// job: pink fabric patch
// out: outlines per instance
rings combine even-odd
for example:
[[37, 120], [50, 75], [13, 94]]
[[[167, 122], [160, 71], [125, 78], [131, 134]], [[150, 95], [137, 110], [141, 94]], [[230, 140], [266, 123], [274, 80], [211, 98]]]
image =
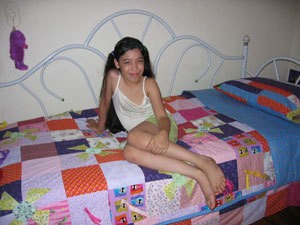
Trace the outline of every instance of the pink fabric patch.
[[[39, 208], [37, 209], [40, 210], [48, 210], [50, 211], [49, 216], [49, 224], [59, 224], [70, 225], [71, 223], [70, 213], [69, 206], [67, 200], [65, 200], [63, 201], [51, 204], [50, 205]], [[28, 221], [28, 225], [34, 225], [36, 224], [33, 220], [29, 220], [31, 221]], [[63, 223], [61, 222], [64, 221]]]
[[243, 224], [243, 213], [244, 207], [241, 207], [236, 209], [220, 215], [220, 225], [237, 224]]
[[199, 153], [199, 154], [208, 156], [214, 159], [218, 163], [222, 163], [228, 161], [230, 161], [236, 159], [236, 155], [233, 149], [224, 141], [219, 139], [220, 140], [214, 140], [208, 141], [202, 144], [196, 146], [191, 148], [193, 151]]
[[57, 156], [53, 156], [55, 157], [50, 157], [46, 158], [36, 159], [23, 162], [22, 163], [22, 180], [33, 177], [38, 177], [51, 173], [56, 172], [60, 172], [62, 169], [61, 165], [61, 161], [59, 157]]
[[203, 105], [200, 101], [195, 98], [191, 99], [178, 99], [174, 101], [169, 103], [169, 105], [170, 105], [176, 110], [183, 110], [192, 109], [200, 107], [203, 107]]
[[183, 208], [191, 207], [195, 205], [205, 206], [206, 205], [206, 201], [203, 193], [198, 183], [196, 183], [194, 187], [194, 189], [191, 195], [192, 196], [188, 196], [188, 195], [185, 188], [181, 188], [180, 192], [181, 192], [180, 207]]
[[210, 114], [205, 108], [201, 107], [197, 108], [196, 110], [194, 109], [181, 110], [177, 111], [187, 120], [190, 121], [190, 120], [194, 120], [210, 115]]
[[205, 225], [203, 224], [215, 225], [219, 225], [219, 212], [213, 212], [208, 214], [207, 214], [197, 217], [191, 219], [192, 224], [199, 224], [199, 225], [201, 224]]
[[27, 129], [33, 130], [32, 133], [42, 132], [47, 131], [49, 131], [48, 127], [45, 121], [42, 122], [30, 124], [25, 124], [21, 126], [19, 126], [20, 133], [21, 132], [25, 130], [29, 130]]
[[296, 183], [293, 183], [289, 188], [288, 205], [293, 206], [300, 206], [300, 182]]
[[[244, 157], [242, 157], [237, 159], [238, 163], [239, 186], [239, 189], [246, 189], [246, 175], [244, 171], [247, 170], [258, 172], [260, 172], [262, 174], [264, 173], [263, 162], [263, 154], [253, 154], [255, 155], [251, 155]], [[266, 180], [259, 177], [253, 175], [249, 175], [249, 182], [250, 186], [252, 186], [260, 184], [265, 183]]]

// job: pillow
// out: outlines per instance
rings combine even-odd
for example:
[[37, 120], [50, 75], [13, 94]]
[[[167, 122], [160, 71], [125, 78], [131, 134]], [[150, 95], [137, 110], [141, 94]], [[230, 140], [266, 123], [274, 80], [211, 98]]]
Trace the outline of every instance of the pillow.
[[214, 86], [215, 89], [237, 100], [255, 107], [282, 118], [296, 123], [300, 123], [300, 86], [295, 85], [290, 83], [279, 81], [267, 78], [255, 77], [247, 78], [227, 81]]

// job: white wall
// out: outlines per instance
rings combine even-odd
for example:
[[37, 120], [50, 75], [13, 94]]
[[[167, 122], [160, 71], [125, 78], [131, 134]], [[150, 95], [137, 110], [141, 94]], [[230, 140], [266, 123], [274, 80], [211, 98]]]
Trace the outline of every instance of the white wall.
[[[31, 68], [50, 53], [66, 44], [77, 43], [83, 43], [91, 29], [100, 21], [111, 14], [120, 10], [129, 9], [143, 9], [154, 13], [164, 19], [174, 30], [177, 35], [194, 35], [201, 38], [222, 52], [229, 55], [240, 55], [242, 51], [242, 39], [245, 34], [249, 35], [251, 39], [249, 52], [248, 65], [253, 71], [258, 68], [261, 63], [273, 56], [292, 56], [300, 59], [300, 45], [299, 41], [300, 33], [300, 5], [298, 0], [199, 0], [166, 0], [162, 1], [156, 0], [112, 0], [108, 1], [100, 0], [14, 0], [20, 10], [21, 23], [18, 27], [26, 36], [29, 49], [25, 51], [25, 63]], [[63, 69], [58, 72], [54, 69], [48, 71], [50, 86], [66, 98], [65, 103], [60, 102], [44, 93], [39, 86], [39, 75], [23, 83], [31, 86], [46, 101], [50, 103], [48, 110], [52, 114], [72, 109], [80, 109], [95, 106], [85, 86], [74, 86], [72, 81], [83, 78], [73, 75], [74, 69], [68, 70]], [[24, 91], [16, 86], [0, 89], [0, 121], [5, 121], [11, 122], [41, 116], [42, 112], [36, 102], [28, 97]], [[13, 63], [9, 57], [9, 35], [12, 29], [7, 23], [4, 10], [6, 1], [0, 1], [0, 47], [1, 51], [0, 58], [0, 82], [8, 82], [18, 78], [24, 73], [15, 69]], [[175, 86], [174, 94], [178, 94], [184, 89], [204, 88], [202, 84], [194, 84], [196, 66], [193, 65], [180, 73]], [[84, 59], [93, 75], [92, 80], [94, 89], [98, 93], [101, 82], [102, 67], [97, 65], [98, 61], [91, 61], [88, 56]], [[240, 65], [227, 65], [225, 72], [228, 78], [234, 78], [239, 76]], [[109, 43], [104, 46], [104, 53], [111, 51], [116, 39], [105, 38], [100, 35], [96, 38], [101, 42]], [[156, 48], [155, 43], [147, 40], [150, 51]], [[158, 31], [151, 39], [159, 40], [161, 35]], [[158, 73], [163, 77], [167, 72], [163, 69]], [[192, 64], [190, 61], [185, 64]]]
[[[291, 51], [291, 56], [299, 59], [300, 51], [300, 1], [297, 1], [299, 5], [295, 6], [296, 10], [296, 13], [293, 27], [294, 27], [293, 33], [292, 37], [293, 36], [291, 48], [290, 53]], [[299, 67], [295, 67], [295, 69], [300, 70], [300, 65]]]

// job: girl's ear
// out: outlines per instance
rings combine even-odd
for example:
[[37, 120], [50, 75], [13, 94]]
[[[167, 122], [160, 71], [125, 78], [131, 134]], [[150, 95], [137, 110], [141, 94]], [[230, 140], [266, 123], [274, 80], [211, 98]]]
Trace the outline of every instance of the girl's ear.
[[119, 69], [120, 69], [120, 67], [118, 62], [115, 58], [114, 60], [114, 63], [116, 68]]

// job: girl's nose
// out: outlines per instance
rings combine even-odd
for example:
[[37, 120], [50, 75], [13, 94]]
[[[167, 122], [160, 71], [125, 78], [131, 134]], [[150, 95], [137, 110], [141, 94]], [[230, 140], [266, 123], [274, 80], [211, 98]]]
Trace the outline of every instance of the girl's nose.
[[134, 62], [132, 65], [132, 69], [136, 70], [138, 67], [138, 63]]

